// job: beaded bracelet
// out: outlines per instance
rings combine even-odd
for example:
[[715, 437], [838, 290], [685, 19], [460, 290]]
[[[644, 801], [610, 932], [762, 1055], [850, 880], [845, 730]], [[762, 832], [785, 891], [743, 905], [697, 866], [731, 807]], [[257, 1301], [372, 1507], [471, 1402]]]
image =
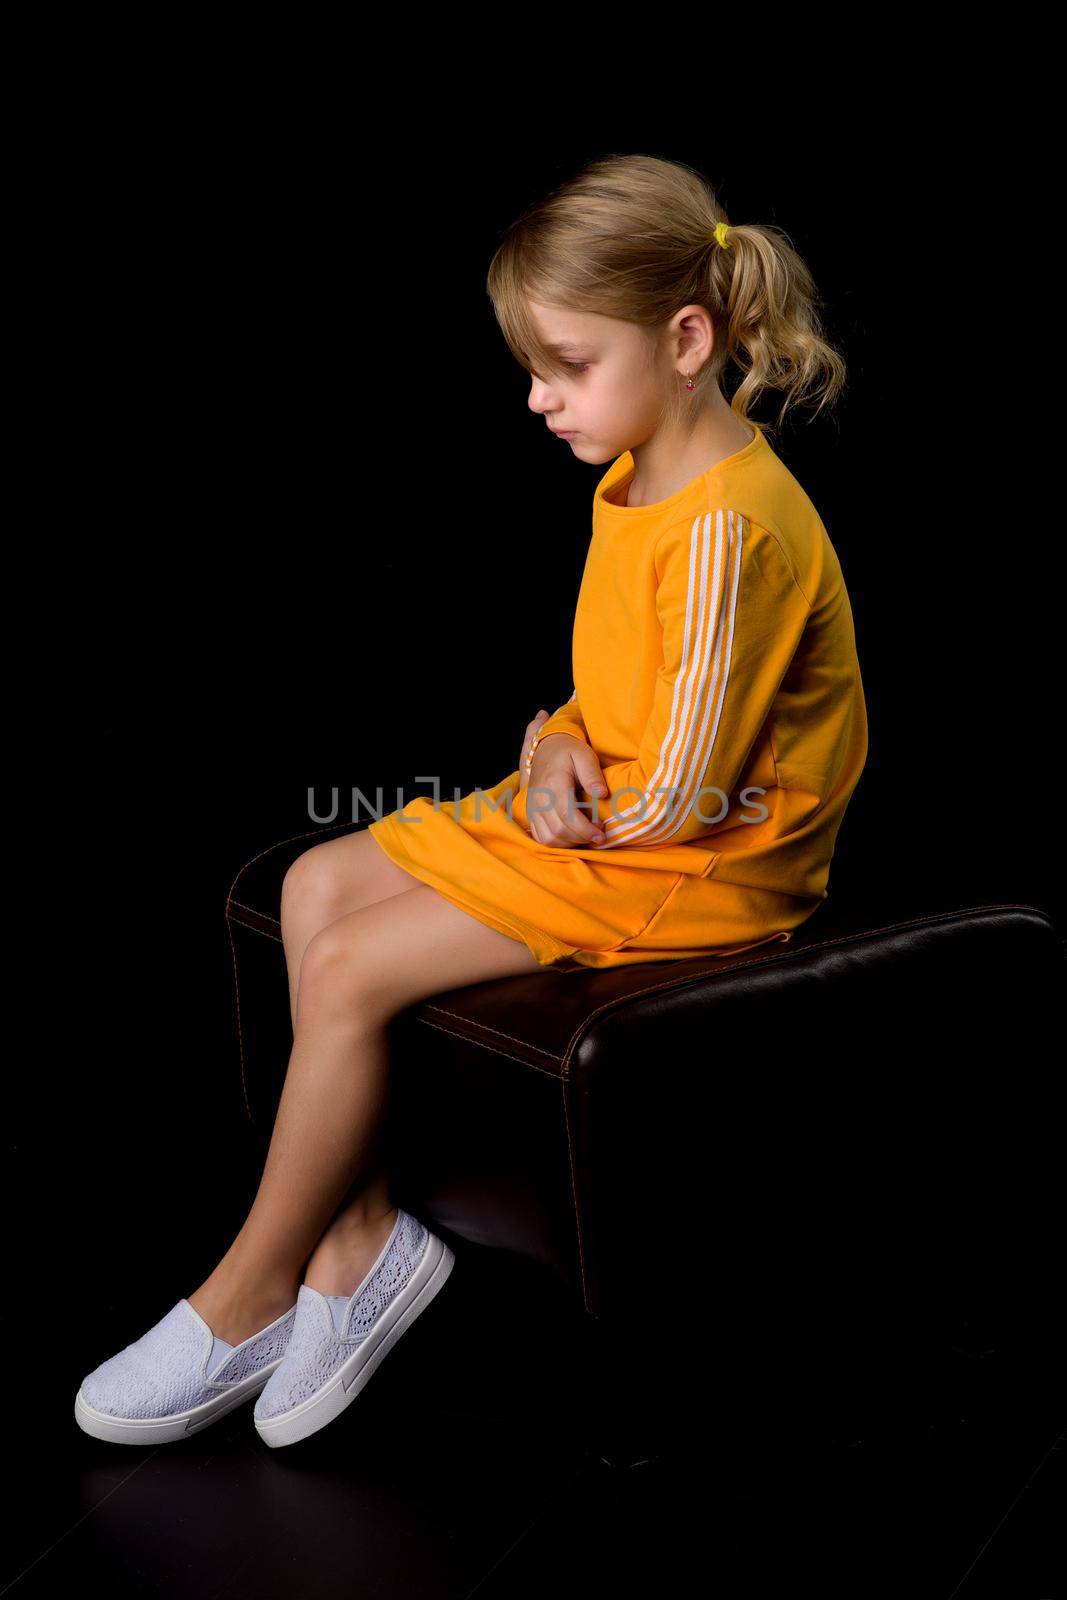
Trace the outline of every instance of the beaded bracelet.
[[524, 765], [527, 774], [531, 771], [533, 756], [542, 737], [542, 732], [539, 730], [532, 740], [530, 746]]

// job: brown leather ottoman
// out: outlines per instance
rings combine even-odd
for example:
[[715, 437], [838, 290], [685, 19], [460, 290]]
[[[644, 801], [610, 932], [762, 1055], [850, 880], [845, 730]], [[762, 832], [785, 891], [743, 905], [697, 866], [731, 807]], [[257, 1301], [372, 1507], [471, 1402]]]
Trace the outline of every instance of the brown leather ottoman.
[[[1048, 1040], [1056, 1038], [1065, 940], [1048, 915], [1036, 905], [891, 906], [846, 914], [829, 899], [787, 944], [737, 957], [522, 976], [445, 992], [393, 1019], [393, 1068], [386, 1131], [394, 1198], [445, 1236], [521, 1254], [549, 1268], [596, 1326], [595, 1405], [606, 1460], [647, 1460], [703, 1382], [721, 1384], [721, 1361], [742, 1361], [763, 1340], [854, 1341], [891, 1307], [906, 1317], [978, 1285], [1038, 1311], [1061, 1226], [1056, 1146], [1063, 1092]], [[293, 859], [320, 839], [356, 829], [339, 827], [281, 842], [241, 869], [225, 907], [234, 952], [243, 1092], [248, 1118], [267, 1145], [292, 1041], [278, 912], [282, 878]]]

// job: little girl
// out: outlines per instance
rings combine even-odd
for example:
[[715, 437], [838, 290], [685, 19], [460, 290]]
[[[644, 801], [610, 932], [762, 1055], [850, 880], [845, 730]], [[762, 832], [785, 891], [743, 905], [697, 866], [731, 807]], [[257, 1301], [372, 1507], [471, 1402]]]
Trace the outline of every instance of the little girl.
[[[378, 1144], [387, 1075], [386, 1025], [397, 1013], [437, 992], [525, 972], [725, 956], [786, 940], [824, 899], [838, 828], [867, 758], [867, 721], [850, 604], [837, 556], [815, 507], [748, 412], [765, 388], [828, 404], [844, 386], [844, 361], [821, 334], [812, 277], [783, 234], [769, 225], [729, 225], [708, 182], [685, 165], [642, 156], [612, 156], [592, 163], [513, 223], [492, 260], [487, 289], [509, 348], [532, 378], [528, 405], [580, 460], [607, 466], [593, 493], [592, 533], [574, 621], [572, 696], [528, 725], [517, 772], [444, 807], [423, 797], [361, 830], [308, 849], [286, 873], [280, 905], [295, 1040], [259, 1191], [236, 1240], [208, 1278], [148, 1332], [87, 1375], [75, 1400], [76, 1421], [96, 1437], [146, 1444], [188, 1436], [255, 1395], [254, 1424], [267, 1445], [285, 1445], [320, 1429], [353, 1401], [383, 1356], [444, 1284], [454, 1262], [449, 1246], [391, 1200]], [[729, 401], [721, 385], [735, 367], [743, 374]]]

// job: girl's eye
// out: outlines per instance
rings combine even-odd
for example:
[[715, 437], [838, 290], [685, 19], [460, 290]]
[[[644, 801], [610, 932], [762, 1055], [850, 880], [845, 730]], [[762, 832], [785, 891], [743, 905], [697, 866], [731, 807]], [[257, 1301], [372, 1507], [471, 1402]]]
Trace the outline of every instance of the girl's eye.
[[576, 372], [585, 372], [588, 363], [581, 363], [565, 362], [564, 364]]

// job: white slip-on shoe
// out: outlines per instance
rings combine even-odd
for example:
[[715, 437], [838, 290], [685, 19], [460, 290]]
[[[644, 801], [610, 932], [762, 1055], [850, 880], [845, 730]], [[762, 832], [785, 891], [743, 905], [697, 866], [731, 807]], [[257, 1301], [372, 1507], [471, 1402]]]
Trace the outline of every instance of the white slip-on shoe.
[[454, 1252], [421, 1222], [400, 1208], [390, 1235], [372, 1267], [350, 1297], [327, 1296], [303, 1283], [298, 1290], [296, 1322], [284, 1359], [259, 1396], [254, 1409], [255, 1426], [261, 1438], [271, 1447], [291, 1444], [321, 1429], [351, 1404], [391, 1348], [444, 1285], [454, 1265]]
[[75, 1400], [75, 1420], [86, 1433], [112, 1442], [151, 1445], [189, 1437], [261, 1391], [282, 1360], [296, 1319], [297, 1304], [265, 1328], [235, 1346], [216, 1336], [190, 1302], [184, 1297], [144, 1335], [101, 1364], [83, 1379]]

